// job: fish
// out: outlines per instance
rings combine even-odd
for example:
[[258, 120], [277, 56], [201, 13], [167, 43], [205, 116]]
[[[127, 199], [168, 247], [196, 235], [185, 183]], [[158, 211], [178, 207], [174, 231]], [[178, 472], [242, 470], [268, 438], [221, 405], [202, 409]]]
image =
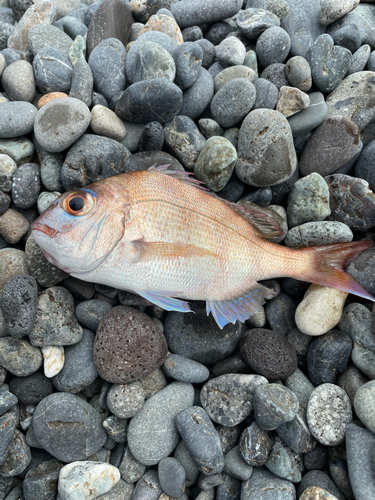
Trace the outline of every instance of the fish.
[[190, 312], [190, 300], [206, 300], [206, 312], [211, 313], [221, 330], [227, 323], [244, 322], [276, 293], [259, 281], [281, 277], [289, 277], [338, 289], [374, 301], [373, 297], [350, 275], [344, 271], [344, 266], [373, 244], [370, 240], [299, 248], [290, 248], [270, 241], [284, 233], [275, 219], [254, 208], [245, 207], [220, 198], [209, 190], [189, 172], [169, 170], [167, 165], [153, 166], [147, 170], [123, 173], [62, 194], [32, 225], [32, 235], [49, 262], [73, 276], [84, 281], [106, 285], [138, 294], [154, 304], [168, 311]]

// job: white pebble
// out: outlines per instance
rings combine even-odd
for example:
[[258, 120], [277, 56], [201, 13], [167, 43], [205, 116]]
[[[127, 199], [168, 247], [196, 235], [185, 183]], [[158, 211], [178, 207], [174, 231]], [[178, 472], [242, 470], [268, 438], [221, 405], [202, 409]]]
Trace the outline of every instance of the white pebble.
[[297, 308], [295, 315], [295, 319], [297, 327], [300, 331], [308, 335], [315, 336], [323, 335], [336, 326], [339, 322], [348, 293], [336, 289], [315, 284], [312, 284], [306, 291], [304, 298]]
[[50, 378], [58, 374], [62, 369], [64, 365], [65, 358], [64, 353], [64, 346], [46, 346], [41, 348], [44, 360], [44, 373], [47, 378]]

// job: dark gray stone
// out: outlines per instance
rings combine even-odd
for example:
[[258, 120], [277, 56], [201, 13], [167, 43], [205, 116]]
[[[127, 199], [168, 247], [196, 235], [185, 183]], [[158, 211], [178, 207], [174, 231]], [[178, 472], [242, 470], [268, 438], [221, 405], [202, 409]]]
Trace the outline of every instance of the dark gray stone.
[[15, 138], [32, 132], [34, 126], [34, 122], [37, 114], [37, 110], [30, 102], [14, 101], [6, 102], [0, 104], [1, 113], [0, 116], [0, 139]]
[[44, 374], [38, 372], [25, 377], [14, 377], [10, 382], [9, 388], [12, 393], [15, 394], [20, 402], [26, 405], [35, 405], [41, 401], [45, 397], [51, 394], [53, 389], [51, 380], [45, 377]]
[[170, 457], [166, 457], [161, 460], [158, 465], [158, 476], [161, 488], [165, 494], [173, 498], [179, 498], [183, 497], [184, 493], [184, 489], [183, 488], [185, 480], [186, 475], [185, 470], [180, 462], [176, 458]]
[[295, 326], [295, 322], [294, 318], [297, 305], [287, 294], [280, 292], [278, 296], [269, 301], [265, 306], [265, 311], [267, 320], [272, 330], [274, 330], [281, 334], [287, 335]]
[[90, 108], [92, 104], [92, 98], [94, 81], [92, 72], [90, 67], [86, 61], [81, 58], [75, 63], [73, 70], [72, 80], [70, 89], [69, 96], [80, 100], [85, 103]]
[[63, 18], [63, 28], [65, 33], [73, 40], [78, 36], [86, 37], [85, 36], [87, 33], [88, 28], [79, 18], [72, 15], [68, 15]]
[[250, 414], [253, 409], [254, 392], [257, 386], [261, 384], [267, 384], [267, 379], [258, 375], [249, 375], [228, 373], [212, 379], [203, 386], [200, 393], [200, 401], [211, 419], [215, 422], [230, 427], [235, 426], [244, 420]]
[[61, 392], [78, 393], [93, 382], [98, 375], [93, 358], [93, 351], [95, 336], [90, 330], [84, 329], [82, 338], [76, 345], [66, 347], [64, 353], [65, 359], [63, 368], [52, 380], [55, 387]]
[[18, 400], [18, 398], [13, 394], [11, 392], [0, 386], [0, 416], [1, 416], [17, 404]]
[[144, 128], [139, 139], [138, 151], [142, 152], [145, 151], [158, 151], [162, 149], [164, 141], [164, 130], [162, 125], [157, 121], [152, 121], [147, 124]]
[[38, 290], [36, 280], [29, 275], [23, 274], [12, 277], [5, 285], [0, 300], [0, 304], [4, 319], [4, 324], [7, 332], [15, 338], [21, 338], [28, 335], [32, 331], [34, 324], [38, 299]]
[[288, 13], [281, 22], [281, 26], [286, 30], [290, 37], [291, 41], [291, 45], [290, 54], [293, 56], [300, 56], [305, 57], [314, 40], [314, 36], [312, 31], [311, 20], [308, 13], [302, 8], [298, 8], [298, 4], [295, 3]]
[[117, 443], [123, 443], [126, 441], [127, 423], [127, 419], [120, 418], [114, 415], [110, 415], [110, 416], [106, 418], [103, 422], [103, 426], [105, 429], [109, 437], [113, 439]]
[[204, 365], [186, 357], [175, 354], [169, 354], [163, 364], [162, 368], [165, 375], [179, 381], [189, 383], [201, 383], [207, 380], [209, 376], [209, 370]]
[[39, 348], [32, 345], [26, 340], [19, 340], [12, 337], [2, 337], [0, 340], [0, 365], [14, 375], [21, 377], [29, 375], [36, 372], [41, 367], [43, 360], [41, 352]]
[[175, 3], [172, 4], [170, 9], [178, 24], [181, 29], [191, 26], [200, 25], [204, 23], [210, 23], [226, 19], [236, 14], [242, 6], [242, 0], [207, 0], [204, 10], [199, 0], [192, 0], [181, 4]]
[[299, 408], [299, 403], [295, 394], [289, 389], [279, 384], [267, 384], [258, 386], [255, 390], [253, 403], [254, 407], [254, 414], [257, 422], [260, 427], [265, 430], [273, 430], [283, 423], [288, 422], [294, 419]]
[[285, 67], [286, 69], [286, 65], [282, 63], [273, 63], [266, 67], [261, 73], [260, 77], [269, 81], [276, 86], [279, 91], [282, 86], [290, 86], [290, 83], [287, 77]]
[[249, 480], [242, 482], [241, 496], [242, 500], [251, 500], [256, 498], [258, 500], [268, 500], [270, 497], [269, 492], [272, 491], [272, 494], [275, 499], [290, 500], [294, 500], [296, 497], [296, 492], [294, 484], [291, 481], [278, 477], [271, 472], [264, 468], [255, 468]]
[[362, 151], [356, 163], [354, 172], [356, 176], [363, 179], [369, 183], [369, 188], [374, 192], [375, 186], [375, 176], [372, 167], [373, 163], [375, 160], [375, 141], [371, 141]]
[[197, 464], [200, 471], [207, 476], [218, 474], [223, 470], [224, 464], [224, 458], [219, 438], [216, 430], [206, 412], [200, 407], [194, 406], [184, 410], [177, 414], [176, 419], [176, 424], [182, 438]]
[[340, 457], [336, 457], [330, 462], [329, 467], [330, 473], [334, 481], [340, 490], [345, 496], [347, 498], [354, 498], [352, 489], [349, 480], [347, 462]]
[[199, 44], [192, 42], [184, 42], [186, 43], [179, 44], [173, 53], [173, 57], [176, 68], [176, 72], [175, 83], [183, 90], [184, 90], [192, 86], [195, 82], [197, 80], [202, 63], [203, 57], [203, 51]]
[[302, 494], [304, 490], [311, 486], [316, 486], [321, 488], [325, 490], [332, 495], [333, 495], [339, 500], [345, 500], [343, 495], [332, 480], [327, 474], [322, 471], [312, 470], [305, 474], [302, 480], [298, 486], [297, 492], [298, 496]]
[[259, 37], [256, 44], [256, 51], [259, 63], [261, 67], [265, 68], [271, 64], [278, 63], [283, 63], [289, 52], [291, 45], [291, 41], [287, 32], [282, 28], [278, 26], [273, 26], [264, 31]]
[[157, 78], [164, 78], [174, 82], [176, 71], [175, 63], [171, 54], [159, 44], [149, 41], [145, 41], [135, 54], [133, 75], [133, 84], [145, 80], [149, 80]]
[[45, 47], [40, 49], [33, 61], [33, 66], [35, 77], [36, 85], [42, 93], [57, 92], [69, 92], [72, 79], [73, 68], [68, 58], [61, 50], [51, 47]]
[[224, 456], [224, 460], [225, 464], [223, 472], [228, 475], [241, 480], [246, 481], [251, 476], [252, 472], [252, 466], [246, 463], [241, 455], [239, 444], [233, 448]]
[[350, 399], [352, 404], [354, 404], [354, 398], [356, 393], [360, 387], [369, 381], [368, 377], [360, 370], [354, 365], [349, 365], [343, 373], [338, 376], [337, 381], [337, 385], [343, 389], [348, 395]]
[[309, 430], [306, 419], [305, 411], [300, 408], [293, 419], [278, 426], [276, 432], [286, 445], [295, 453], [309, 453], [316, 445], [316, 441], [312, 436]]
[[245, 10], [241, 11], [237, 17], [236, 21], [238, 29], [250, 40], [255, 40], [265, 31], [269, 28], [276, 26], [280, 26], [280, 19], [276, 15], [271, 12], [267, 10], [255, 8], [248, 8]]
[[[113, 306], [107, 300], [101, 299], [92, 299], [81, 302], [76, 308], [75, 313], [76, 317], [81, 324], [86, 327], [95, 332], [99, 326], [100, 322], [103, 317]], [[66, 286], [66, 282], [64, 282], [64, 286]]]
[[307, 470], [320, 470], [325, 468], [327, 464], [328, 458], [328, 448], [318, 443], [316, 447], [312, 451], [308, 452], [303, 455], [303, 464]]
[[63, 165], [61, 175], [63, 186], [67, 190], [77, 187], [83, 187], [91, 183], [123, 172], [125, 163], [130, 154], [129, 150], [117, 141], [104, 137], [91, 134], [85, 134], [71, 147]]
[[19, 167], [13, 176], [12, 183], [12, 199], [15, 205], [20, 208], [30, 208], [35, 204], [39, 195], [41, 188], [40, 173], [40, 169], [38, 165], [34, 163], [26, 163]]
[[234, 27], [226, 21], [220, 21], [213, 23], [209, 29], [205, 34], [205, 38], [209, 40], [215, 46], [220, 44], [231, 32], [235, 31]]
[[154, 469], [150, 469], [141, 477], [135, 487], [132, 496], [132, 500], [157, 500], [162, 495], [163, 491], [160, 485], [157, 471]]
[[258, 467], [264, 465], [273, 446], [274, 442], [269, 435], [268, 432], [260, 428], [256, 422], [253, 422], [250, 426], [245, 429], [241, 435], [239, 442], [240, 454], [247, 464]]
[[209, 72], [203, 67], [201, 67], [197, 79], [194, 84], [183, 92], [182, 104], [180, 109], [179, 114], [187, 116], [193, 120], [199, 117], [210, 103], [214, 93], [214, 86], [213, 79]]
[[146, 470], [146, 466], [135, 459], [130, 450], [127, 444], [124, 451], [119, 465], [118, 466], [122, 477], [126, 482], [131, 484], [137, 482], [144, 474]]
[[52, 459], [41, 463], [27, 472], [23, 485], [23, 493], [26, 500], [38, 499], [39, 500], [54, 500], [58, 492], [57, 487], [59, 473], [63, 465], [62, 463], [54, 459]]
[[124, 46], [119, 39], [110, 38], [100, 42], [92, 51], [88, 60], [94, 79], [94, 89], [105, 97], [108, 102], [120, 92], [124, 90], [126, 85], [125, 63], [126, 57], [126, 51]]
[[[17, 428], [13, 438], [7, 449], [7, 458], [5, 462], [0, 465], [0, 476], [10, 476], [14, 477], [22, 473], [26, 468], [30, 462], [31, 458], [31, 454], [30, 449], [26, 442], [24, 435], [23, 435]], [[15, 500], [20, 497], [16, 496]]]
[[319, 92], [314, 92], [309, 94], [310, 100], [310, 105], [296, 114], [288, 118], [288, 121], [291, 128], [293, 136], [296, 137], [303, 136], [320, 125], [327, 118], [328, 112], [327, 104], [325, 102], [324, 95]]
[[7, 460], [9, 453], [8, 449], [16, 433], [17, 415], [16, 411], [8, 411], [0, 417], [0, 464], [2, 464]]
[[346, 445], [349, 477], [354, 496], [360, 500], [367, 498], [371, 498], [375, 493], [375, 481], [373, 471], [373, 452], [375, 444], [375, 438], [373, 433], [355, 423], [351, 423], [347, 426], [346, 433]]
[[138, 123], [147, 123], [154, 120], [164, 123], [173, 118], [180, 110], [182, 103], [182, 91], [169, 80], [165, 79], [157, 79], [141, 81], [130, 85], [121, 95], [116, 105], [115, 112], [122, 119]]
[[279, 92], [277, 87], [270, 81], [263, 78], [259, 78], [254, 82], [254, 86], [256, 91], [256, 95], [254, 103], [252, 109], [261, 109], [259, 108], [275, 109], [278, 100], [278, 96]]
[[173, 455], [181, 464], [184, 467], [186, 475], [185, 482], [185, 487], [191, 486], [195, 483], [198, 478], [199, 474], [199, 470], [193, 458], [185, 444], [183, 440], [181, 440], [177, 446], [174, 451]]
[[239, 78], [231, 80], [227, 83], [216, 93], [211, 102], [210, 109], [213, 118], [224, 128], [228, 128], [233, 126], [240, 122], [250, 111], [255, 101], [256, 91], [254, 85], [247, 79]]
[[[184, 171], [184, 169], [180, 162], [173, 156], [163, 151], [154, 151], [148, 151], [132, 154], [126, 161], [124, 167], [124, 171], [127, 172], [143, 170], [149, 168], [156, 163], [158, 165], [163, 165], [170, 164], [169, 169], [180, 171]], [[135, 299], [135, 294], [131, 294], [132, 300], [137, 300], [137, 304], [132, 303], [130, 304], [123, 304], [126, 305], [149, 305], [152, 303], [145, 302], [139, 303], [140, 298]], [[120, 294], [122, 293], [120, 290]]]
[[100, 415], [91, 405], [75, 395], [67, 393], [54, 393], [42, 400], [38, 405], [34, 413], [33, 422], [33, 428], [36, 438], [42, 447], [58, 460], [69, 462], [86, 459], [101, 448], [107, 439], [107, 435], [102, 425]]
[[362, 35], [360, 31], [357, 26], [353, 25], [348, 25], [344, 26], [336, 31], [332, 34], [332, 38], [335, 45], [343, 47], [347, 49], [353, 53], [358, 50], [361, 45], [362, 39]]
[[194, 42], [198, 40], [203, 38], [203, 34], [201, 28], [198, 26], [192, 26], [186, 28], [182, 30], [182, 34], [184, 42]]

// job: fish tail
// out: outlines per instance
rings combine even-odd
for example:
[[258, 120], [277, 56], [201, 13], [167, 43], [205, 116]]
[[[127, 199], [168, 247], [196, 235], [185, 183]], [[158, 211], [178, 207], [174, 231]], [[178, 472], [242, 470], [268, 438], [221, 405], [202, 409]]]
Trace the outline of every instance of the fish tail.
[[347, 264], [353, 260], [363, 251], [373, 246], [372, 240], [363, 240], [363, 241], [325, 245], [303, 248], [302, 252], [311, 253], [313, 257], [313, 266], [312, 271], [308, 273], [308, 276], [304, 275], [303, 279], [318, 284], [334, 288], [371, 300], [375, 302], [375, 298], [362, 287], [350, 274], [346, 273], [344, 269]]

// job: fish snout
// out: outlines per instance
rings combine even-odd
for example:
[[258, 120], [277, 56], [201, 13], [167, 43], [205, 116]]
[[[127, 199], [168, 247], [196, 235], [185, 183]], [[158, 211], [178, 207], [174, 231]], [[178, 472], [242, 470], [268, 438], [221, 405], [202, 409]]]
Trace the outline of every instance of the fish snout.
[[48, 226], [37, 221], [34, 221], [31, 226], [32, 230], [35, 231], [39, 231], [43, 233], [52, 238], [55, 237], [58, 232], [58, 231]]

